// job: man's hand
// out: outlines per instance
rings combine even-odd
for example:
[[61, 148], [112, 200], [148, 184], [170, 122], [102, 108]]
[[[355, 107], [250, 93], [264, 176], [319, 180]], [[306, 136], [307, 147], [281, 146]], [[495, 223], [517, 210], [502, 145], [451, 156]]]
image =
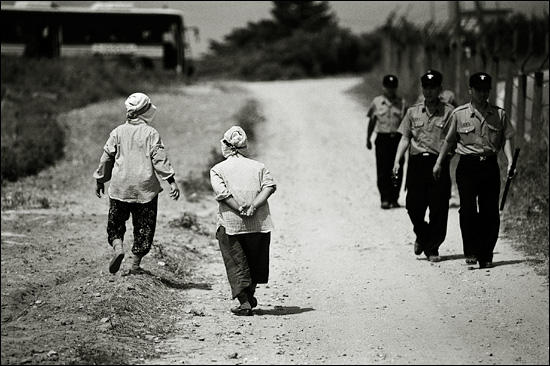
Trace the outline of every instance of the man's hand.
[[367, 137], [366, 146], [368, 150], [371, 150], [372, 148], [372, 144], [369, 137], [368, 139]]
[[105, 190], [104, 183], [102, 183], [96, 182], [96, 187], [95, 192], [97, 196], [97, 197], [101, 198], [101, 194], [103, 193], [104, 195]]
[[395, 162], [394, 161], [394, 165], [392, 169], [392, 172], [394, 176], [397, 176], [399, 172], [400, 166], [400, 165], [399, 161]]
[[512, 179], [516, 176], [517, 170], [510, 165], [507, 168], [507, 176], [511, 179]]
[[436, 162], [433, 168], [433, 176], [435, 180], [438, 180], [440, 178], [441, 168], [441, 164], [437, 162]]
[[179, 188], [176, 182], [175, 181], [171, 183], [170, 184], [171, 190], [169, 195], [173, 200], [177, 201], [180, 195], [180, 194]]

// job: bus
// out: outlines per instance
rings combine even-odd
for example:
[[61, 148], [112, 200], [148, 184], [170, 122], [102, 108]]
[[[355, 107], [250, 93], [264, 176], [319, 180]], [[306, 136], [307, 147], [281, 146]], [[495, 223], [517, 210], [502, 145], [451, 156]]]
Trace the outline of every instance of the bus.
[[49, 58], [99, 56], [104, 57], [128, 57], [139, 62], [143, 66], [152, 68], [161, 63], [164, 69], [174, 69], [178, 73], [186, 72], [185, 53], [189, 45], [184, 24], [183, 12], [175, 9], [159, 8], [137, 8], [131, 3], [118, 2], [114, 3], [98, 2], [87, 7], [61, 6], [54, 2], [40, 1], [17, 1], [13, 4], [1, 6], [1, 55], [17, 55], [27, 57], [42, 57]]

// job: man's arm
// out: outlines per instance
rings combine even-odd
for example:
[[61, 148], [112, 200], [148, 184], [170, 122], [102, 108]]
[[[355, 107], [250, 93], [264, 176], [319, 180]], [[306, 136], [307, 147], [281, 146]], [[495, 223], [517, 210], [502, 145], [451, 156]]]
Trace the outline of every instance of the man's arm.
[[513, 162], [513, 158], [512, 149], [511, 139], [507, 139], [504, 144], [503, 151], [506, 157], [508, 165], [507, 168], [507, 172], [509, 176], [513, 176], [516, 172], [511, 172]]
[[403, 156], [405, 152], [408, 148], [410, 144], [410, 138], [405, 136], [406, 135], [402, 135], [398, 146], [394, 161], [393, 170], [394, 174], [397, 174], [399, 170], [400, 166], [400, 161]]
[[371, 137], [373, 133], [376, 123], [376, 116], [371, 113], [369, 115], [369, 121], [367, 130], [367, 134], [366, 145], [367, 149], [372, 149]]
[[454, 144], [446, 140], [445, 140], [442, 146], [441, 150], [435, 163], [433, 169], [433, 175], [436, 180], [439, 179], [441, 171], [441, 164], [442, 162], [450, 151]]

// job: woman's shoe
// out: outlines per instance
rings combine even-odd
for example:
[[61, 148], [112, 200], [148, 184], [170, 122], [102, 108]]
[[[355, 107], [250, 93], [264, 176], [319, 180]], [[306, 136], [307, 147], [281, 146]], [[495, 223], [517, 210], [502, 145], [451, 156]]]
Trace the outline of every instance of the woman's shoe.
[[257, 306], [258, 303], [256, 298], [251, 294], [247, 294], [248, 300], [251, 307], [252, 308], [258, 307]]
[[491, 262], [479, 262], [479, 267], [480, 269], [487, 268], [491, 268], [493, 267], [493, 263]]
[[421, 255], [423, 251], [423, 249], [419, 242], [417, 241], [415, 241], [414, 244], [414, 253], [417, 255]]
[[238, 316], [252, 316], [253, 314], [252, 310], [250, 307], [250, 305], [246, 306], [245, 304], [241, 304], [241, 305], [235, 308], [232, 308], [231, 311], [234, 314]]

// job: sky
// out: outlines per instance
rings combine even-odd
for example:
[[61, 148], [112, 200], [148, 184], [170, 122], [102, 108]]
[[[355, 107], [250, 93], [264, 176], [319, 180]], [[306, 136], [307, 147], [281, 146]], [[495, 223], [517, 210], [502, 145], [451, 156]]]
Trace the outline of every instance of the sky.
[[[199, 57], [208, 51], [209, 40], [223, 41], [225, 35], [229, 34], [233, 29], [246, 27], [249, 22], [256, 22], [263, 19], [272, 19], [271, 10], [273, 6], [272, 1], [120, 1], [124, 3], [132, 3], [137, 7], [153, 8], [166, 7], [180, 10], [184, 12], [184, 20], [187, 27], [196, 27], [199, 31], [198, 40], [192, 31], [188, 34], [191, 48], [191, 57]], [[354, 33], [358, 34], [370, 32], [385, 23], [390, 12], [395, 11], [398, 17], [405, 16], [410, 22], [421, 25], [433, 18], [436, 23], [443, 23], [448, 20], [449, 6], [450, 1], [329, 1], [330, 7], [335, 13], [341, 27], [350, 29]], [[542, 16], [545, 11], [548, 15], [549, 1], [481, 1], [482, 6], [487, 9], [511, 9], [516, 12], [522, 12], [528, 15], [535, 14]], [[89, 6], [94, 1], [54, 1], [60, 5], [73, 6]], [[460, 1], [461, 9], [474, 10], [474, 1]], [[14, 1], [1, 1], [3, 5]], [[118, 1], [108, 1], [113, 4]]]

